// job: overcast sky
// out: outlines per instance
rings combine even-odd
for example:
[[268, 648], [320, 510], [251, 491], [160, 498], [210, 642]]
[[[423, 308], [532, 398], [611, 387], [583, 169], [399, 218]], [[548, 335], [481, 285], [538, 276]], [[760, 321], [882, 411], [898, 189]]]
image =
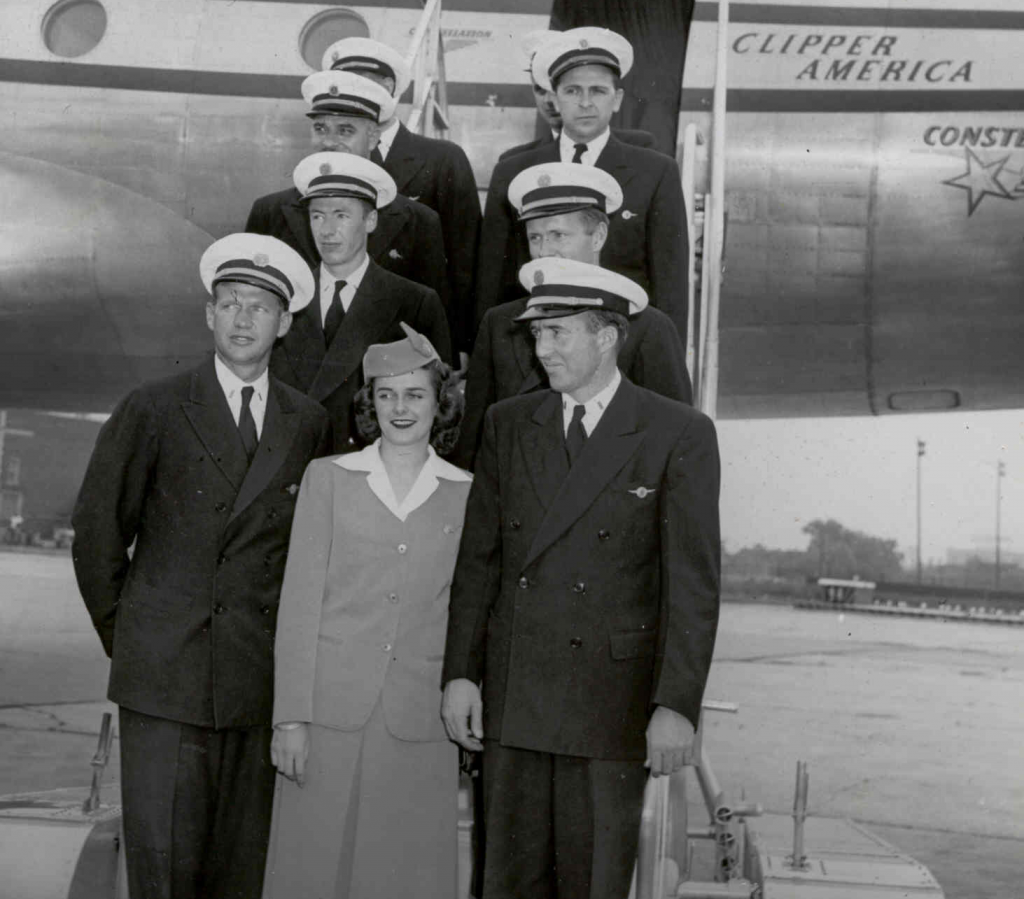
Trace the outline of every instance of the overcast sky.
[[800, 529], [813, 518], [834, 518], [849, 528], [897, 541], [905, 555], [904, 566], [913, 565], [915, 540], [915, 474], [917, 437], [927, 442], [922, 471], [922, 543], [924, 560], [944, 561], [947, 548], [989, 548], [994, 545], [995, 523], [996, 461], [1001, 458], [1007, 464], [1002, 486], [1002, 528], [1004, 553], [1024, 552], [1024, 410], [860, 418], [747, 421], [718, 421], [722, 463], [722, 530], [728, 552], [759, 543], [772, 548], [806, 548], [808, 539]]

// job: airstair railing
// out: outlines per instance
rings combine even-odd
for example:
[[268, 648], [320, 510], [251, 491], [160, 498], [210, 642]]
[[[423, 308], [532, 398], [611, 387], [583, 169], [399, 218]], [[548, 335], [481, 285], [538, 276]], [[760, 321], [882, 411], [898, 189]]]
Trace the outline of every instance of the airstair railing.
[[431, 137], [448, 137], [449, 126], [446, 74], [441, 26], [442, 0], [427, 0], [406, 53], [406, 59], [412, 71], [413, 96], [411, 112], [405, 124], [412, 132]]

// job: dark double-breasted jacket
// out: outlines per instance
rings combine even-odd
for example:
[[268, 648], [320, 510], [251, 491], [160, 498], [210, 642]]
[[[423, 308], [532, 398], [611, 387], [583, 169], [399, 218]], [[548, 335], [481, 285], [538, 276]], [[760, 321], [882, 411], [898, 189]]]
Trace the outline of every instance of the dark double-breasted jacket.
[[[471, 471], [479, 442], [484, 414], [489, 406], [501, 399], [546, 388], [547, 377], [534, 352], [534, 343], [525, 324], [515, 320], [526, 309], [527, 299], [523, 298], [489, 309], [484, 315], [470, 361], [465, 390], [465, 410], [458, 444], [451, 461]], [[660, 310], [650, 307], [630, 319], [628, 337], [618, 356], [619, 369], [634, 383], [671, 399], [692, 404], [692, 388], [686, 364], [685, 347], [672, 321]]]
[[[670, 316], [685, 344], [688, 302], [687, 291], [688, 238], [680, 175], [673, 159], [654, 150], [631, 146], [612, 135], [596, 161], [596, 167], [610, 173], [621, 186], [624, 198], [622, 207], [610, 217], [608, 238], [601, 252], [600, 264], [639, 283], [648, 292], [651, 305]], [[519, 173], [536, 164], [560, 161], [559, 146], [554, 140], [530, 151], [507, 157], [495, 167], [489, 187], [481, 233], [476, 282], [477, 323], [489, 307], [518, 298], [523, 290], [518, 280], [518, 269], [530, 259], [524, 226], [519, 223], [507, 196], [509, 182]]]
[[[367, 237], [367, 251], [371, 259], [388, 271], [435, 290], [446, 310], [451, 302], [441, 223], [436, 212], [423, 204], [415, 202], [399, 194], [391, 203], [378, 210], [377, 226]], [[318, 270], [321, 261], [311, 231], [307, 209], [300, 201], [300, 192], [294, 187], [261, 197], [253, 203], [244, 231], [276, 237], [295, 249], [306, 261], [314, 272]]]
[[362, 383], [362, 358], [369, 345], [400, 340], [405, 336], [400, 326], [402, 320], [428, 338], [444, 361], [451, 360], [451, 343], [444, 309], [433, 290], [387, 271], [371, 260], [353, 300], [330, 346], [326, 346], [319, 303], [319, 269], [317, 273], [313, 302], [295, 314], [289, 332], [275, 343], [269, 368], [276, 377], [320, 403], [330, 415], [333, 434], [333, 452], [347, 452], [358, 447], [352, 401]]
[[271, 377], [259, 448], [250, 465], [211, 359], [196, 370], [141, 386], [121, 402], [101, 430], [75, 506], [73, 560], [80, 590], [111, 662], [108, 698], [137, 712], [200, 726], [223, 728], [270, 725], [273, 697], [273, 648], [278, 604], [297, 491], [308, 462], [330, 451], [328, 414], [316, 403]]
[[472, 348], [475, 307], [473, 288], [479, 232], [482, 216], [475, 176], [464, 150], [452, 141], [429, 138], [410, 131], [400, 123], [383, 167], [395, 180], [399, 193], [429, 207], [438, 214], [442, 231], [451, 298], [448, 307], [454, 350], [467, 352]]
[[570, 470], [565, 452], [561, 395], [549, 390], [505, 400], [488, 409], [452, 587], [443, 679], [467, 678], [483, 684], [484, 736], [509, 747], [594, 758], [643, 760], [646, 751], [645, 730], [654, 705], [672, 708], [696, 724], [715, 639], [719, 598], [720, 543], [718, 523], [719, 460], [713, 422], [698, 411], [633, 385], [625, 378]]

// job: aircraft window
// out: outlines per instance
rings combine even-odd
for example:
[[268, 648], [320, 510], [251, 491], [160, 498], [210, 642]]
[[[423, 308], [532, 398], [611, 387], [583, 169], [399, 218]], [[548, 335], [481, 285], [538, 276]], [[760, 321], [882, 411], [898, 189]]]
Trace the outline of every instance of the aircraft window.
[[104, 36], [107, 24], [107, 16], [103, 5], [95, 0], [62, 0], [52, 6], [44, 18], [42, 28], [44, 42], [49, 50], [58, 56], [69, 58], [81, 56], [94, 48]]
[[366, 21], [357, 13], [348, 9], [333, 9], [322, 12], [310, 19], [299, 37], [299, 49], [306, 63], [314, 70], [320, 70], [323, 55], [327, 48], [336, 41], [350, 37], [369, 37], [370, 33]]

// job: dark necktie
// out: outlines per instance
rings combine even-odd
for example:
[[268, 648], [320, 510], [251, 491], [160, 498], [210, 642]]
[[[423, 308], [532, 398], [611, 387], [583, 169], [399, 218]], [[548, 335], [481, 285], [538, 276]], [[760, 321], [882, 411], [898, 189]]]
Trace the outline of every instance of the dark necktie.
[[254, 419], [251, 412], [250, 405], [254, 390], [253, 386], [246, 386], [241, 390], [242, 402], [238, 425], [239, 433], [249, 461], [251, 462], [255, 454], [258, 443], [258, 438]]
[[575, 462], [582, 450], [587, 437], [582, 421], [586, 410], [584, 405], [578, 404], [574, 406], [572, 418], [566, 433], [565, 444], [570, 466]]
[[336, 281], [331, 302], [324, 320], [323, 328], [326, 346], [330, 346], [345, 315], [345, 311], [340, 296], [342, 290], [346, 285], [346, 280]]
[[582, 157], [587, 149], [587, 143], [574, 143], [574, 155], [571, 161], [573, 163], [577, 163], [582, 164]]
[[384, 167], [385, 161], [378, 147], [374, 147], [371, 151], [370, 156], [370, 161], [381, 167]]

